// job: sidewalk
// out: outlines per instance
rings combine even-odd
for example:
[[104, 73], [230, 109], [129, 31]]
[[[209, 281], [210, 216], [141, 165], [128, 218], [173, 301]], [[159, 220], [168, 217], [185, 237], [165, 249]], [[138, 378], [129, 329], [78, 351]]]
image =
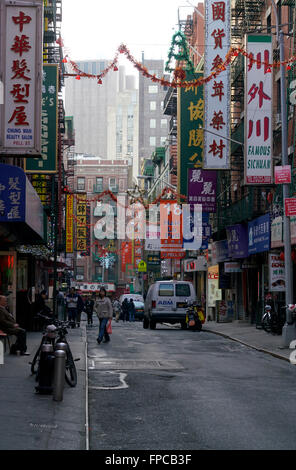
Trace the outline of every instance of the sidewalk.
[[270, 354], [280, 359], [288, 361], [291, 353], [290, 349], [284, 349], [281, 347], [282, 337], [268, 333], [261, 329], [257, 329], [255, 325], [238, 321], [235, 321], [231, 323], [217, 323], [210, 321], [212, 322], [206, 322], [203, 327], [203, 331], [209, 332], [234, 340], [259, 351]]
[[76, 364], [78, 380], [76, 388], [70, 388], [66, 383], [62, 402], [55, 402], [52, 395], [39, 395], [35, 393], [35, 377], [31, 375], [29, 363], [33, 358], [41, 339], [41, 333], [27, 333], [27, 346], [31, 356], [17, 356], [6, 354], [4, 358], [5, 364], [0, 366], [0, 418], [1, 422], [0, 433], [0, 450], [85, 450], [85, 425], [86, 421], [85, 412], [86, 394], [85, 377], [86, 357], [85, 359], [86, 338], [85, 322], [83, 321], [80, 329], [69, 329], [68, 339], [74, 359], [81, 358]]

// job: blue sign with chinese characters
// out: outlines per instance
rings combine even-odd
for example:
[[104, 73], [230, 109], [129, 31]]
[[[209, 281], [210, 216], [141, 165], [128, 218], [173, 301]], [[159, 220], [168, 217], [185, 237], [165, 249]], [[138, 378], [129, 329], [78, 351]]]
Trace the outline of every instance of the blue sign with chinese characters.
[[247, 258], [248, 256], [248, 231], [247, 227], [241, 224], [237, 224], [239, 225], [230, 226], [226, 228], [227, 237], [228, 241], [228, 246], [229, 254], [230, 258], [234, 259]]
[[22, 169], [10, 165], [0, 164], [0, 222], [24, 222], [26, 214], [26, 176]]
[[36, 233], [42, 238], [44, 237], [44, 213], [42, 204], [36, 192], [21, 168], [12, 165], [0, 164], [0, 222], [7, 223], [25, 223]]
[[269, 251], [270, 247], [271, 236], [271, 232], [270, 215], [268, 214], [263, 216], [256, 219], [248, 224], [248, 255]]

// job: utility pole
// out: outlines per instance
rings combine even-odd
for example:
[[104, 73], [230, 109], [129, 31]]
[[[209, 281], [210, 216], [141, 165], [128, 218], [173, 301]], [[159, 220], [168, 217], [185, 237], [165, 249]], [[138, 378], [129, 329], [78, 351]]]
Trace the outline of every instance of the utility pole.
[[[272, 5], [274, 10], [276, 21], [276, 27], [277, 39], [280, 51], [281, 98], [281, 116], [282, 124], [281, 128], [282, 134], [282, 166], [289, 165], [287, 147], [288, 143], [287, 134], [287, 105], [285, 67], [283, 63], [285, 59], [284, 54], [284, 38], [283, 33], [280, 29], [278, 14], [276, 5], [274, 0], [272, 0]], [[283, 219], [284, 223], [283, 227], [284, 231], [284, 242], [285, 264], [285, 280], [286, 284], [285, 299], [286, 305], [293, 303], [293, 274], [291, 254], [291, 242], [290, 219], [285, 213], [285, 199], [289, 197], [289, 184], [283, 184]], [[286, 322], [283, 328], [282, 335], [282, 347], [289, 347], [291, 342], [296, 338], [296, 330], [295, 326], [292, 322], [292, 315], [286, 308]]]

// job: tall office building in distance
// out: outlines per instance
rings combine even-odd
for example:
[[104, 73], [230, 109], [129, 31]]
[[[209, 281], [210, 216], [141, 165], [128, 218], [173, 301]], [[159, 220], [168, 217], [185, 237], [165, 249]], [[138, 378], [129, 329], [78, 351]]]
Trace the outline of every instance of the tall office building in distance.
[[[163, 114], [163, 104], [167, 91], [167, 87], [163, 87], [157, 83], [153, 83], [150, 79], [145, 77], [141, 74], [139, 74], [139, 152], [140, 168], [144, 159], [149, 159], [154, 151], [156, 147], [165, 146], [167, 140], [169, 117]], [[142, 65], [146, 67], [151, 75], [155, 74], [155, 75], [160, 78], [164, 76], [164, 60], [145, 60], [143, 55], [142, 61]]]

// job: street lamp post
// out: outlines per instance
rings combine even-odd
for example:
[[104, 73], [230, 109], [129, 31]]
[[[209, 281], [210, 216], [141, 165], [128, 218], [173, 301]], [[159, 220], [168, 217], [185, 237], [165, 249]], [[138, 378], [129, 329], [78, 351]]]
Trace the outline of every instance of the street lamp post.
[[[277, 39], [280, 50], [280, 57], [281, 101], [281, 118], [282, 124], [281, 128], [282, 136], [282, 165], [284, 166], [288, 165], [288, 155], [287, 122], [286, 83], [284, 60], [284, 47], [283, 32], [279, 30], [280, 26], [276, 5], [274, 0], [271, 0], [275, 15], [276, 21], [276, 27]], [[286, 284], [285, 299], [286, 305], [293, 303], [293, 275], [291, 255], [291, 243], [290, 220], [285, 213], [285, 199], [289, 197], [289, 184], [283, 184], [283, 218], [284, 222], [283, 226], [284, 234], [285, 271], [285, 280]], [[291, 342], [296, 338], [296, 328], [292, 321], [292, 316], [288, 309], [286, 309], [286, 322], [283, 328], [282, 337], [282, 347], [289, 347]]]

